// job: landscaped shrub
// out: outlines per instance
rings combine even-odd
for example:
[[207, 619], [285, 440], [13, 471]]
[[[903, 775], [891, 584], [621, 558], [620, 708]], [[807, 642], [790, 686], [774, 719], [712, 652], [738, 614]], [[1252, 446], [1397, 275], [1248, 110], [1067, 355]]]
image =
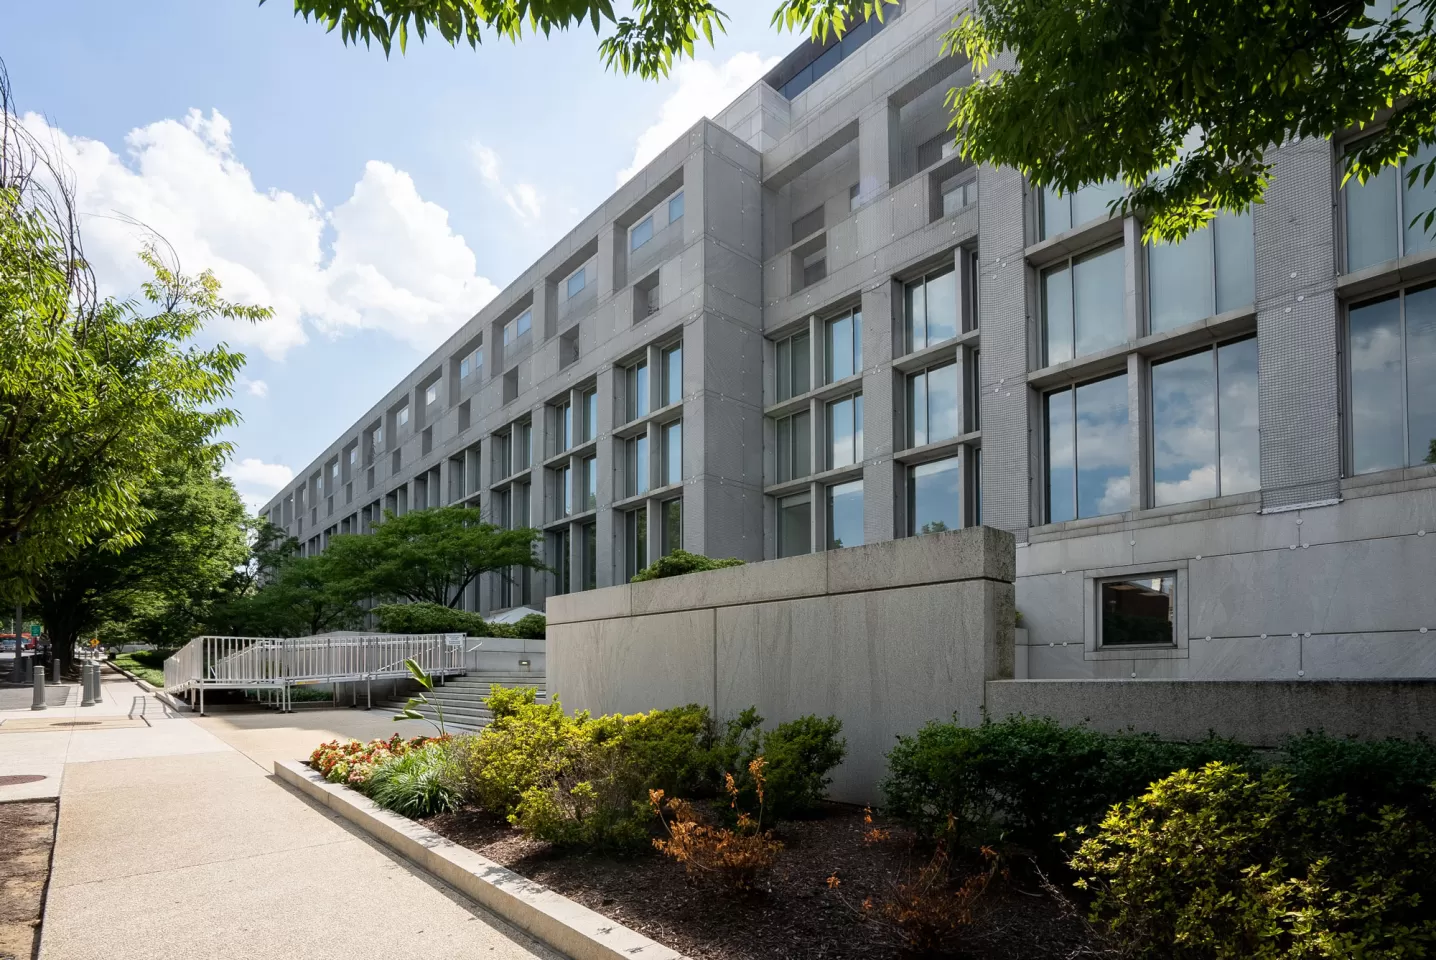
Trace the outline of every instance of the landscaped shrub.
[[889, 773], [882, 783], [887, 813], [930, 835], [942, 834], [952, 826], [963, 839], [979, 843], [1006, 841], [1048, 855], [1057, 849], [1056, 835], [1085, 824], [1095, 824], [1112, 804], [1140, 795], [1150, 783], [1182, 768], [1199, 767], [1215, 759], [1240, 764], [1250, 762], [1251, 750], [1231, 741], [1214, 738], [1190, 744], [1164, 742], [1149, 734], [1106, 734], [1045, 719], [1015, 717], [971, 727], [933, 721], [911, 736], [898, 738], [898, 744], [888, 755]]
[[526, 789], [510, 819], [529, 836], [559, 846], [581, 846], [589, 848], [632, 849], [648, 841], [647, 822], [651, 816], [639, 799], [642, 794], [640, 775], [618, 739], [577, 741], [561, 764], [550, 770], [543, 783]]
[[435, 740], [407, 752], [391, 756], [376, 765], [364, 784], [364, 791], [379, 805], [408, 817], [422, 817], [458, 809], [461, 799], [456, 780], [450, 741]]
[[735, 558], [711, 558], [679, 549], [661, 557], [641, 570], [631, 578], [630, 582], [641, 582], [705, 571], [743, 565], [745, 561]]
[[1411, 958], [1431, 956], [1436, 940], [1436, 871], [1436, 832], [1407, 808], [1388, 805], [1377, 812], [1352, 810], [1340, 796], [1305, 805], [1296, 799], [1289, 774], [1281, 766], [1259, 775], [1231, 765], [1215, 763], [1200, 769], [1179, 771], [1155, 783], [1138, 798], [1113, 809], [1081, 845], [1070, 864], [1083, 875], [1078, 885], [1092, 892], [1092, 916], [1110, 932], [1123, 956], [1180, 960], [1223, 960], [1241, 958]]
[[1424, 817], [1436, 817], [1431, 786], [1436, 780], [1436, 745], [1426, 738], [1370, 740], [1334, 737], [1320, 732], [1309, 732], [1287, 742], [1283, 750], [1282, 766], [1288, 773], [1293, 797], [1300, 802], [1310, 804], [1339, 795], [1345, 796], [1349, 808], [1373, 813], [1386, 805], [1406, 806]]
[[406, 740], [397, 733], [388, 739], [376, 739], [366, 743], [354, 740], [343, 742], [332, 740], [322, 744], [311, 753], [309, 763], [331, 782], [345, 783], [362, 789], [375, 768], [381, 763], [394, 756], [401, 756], [430, 742], [433, 738], [417, 737]]
[[586, 735], [583, 726], [588, 716], [570, 717], [565, 715], [559, 701], [537, 704], [533, 689], [513, 690], [495, 686], [486, 702], [495, 717], [477, 737], [467, 738], [460, 749], [461, 781], [467, 799], [500, 816], [511, 817], [528, 789], [547, 785], [567, 773], [568, 758], [582, 745]]
[[750, 891], [764, 873], [771, 869], [783, 845], [762, 828], [766, 796], [763, 758], [755, 758], [745, 772], [754, 789], [756, 818], [740, 807], [740, 790], [732, 774], [725, 776], [725, 789], [731, 809], [736, 812], [736, 824], [731, 828], [703, 824], [690, 804], [679, 798], [666, 799], [663, 790], [652, 790], [648, 796], [652, 810], [662, 823], [669, 838], [653, 840], [655, 848], [683, 864], [689, 876], [696, 879], [711, 879], [735, 891]]
[[546, 619], [543, 614], [526, 614], [512, 625], [518, 638], [527, 639], [542, 639], [546, 637]]
[[[622, 717], [619, 731], [624, 751], [634, 766], [644, 789], [661, 789], [674, 796], [711, 796], [717, 791], [719, 776], [712, 753], [713, 725], [707, 707], [692, 704], [685, 706]], [[610, 718], [601, 718], [595, 723], [603, 723]]]
[[545, 637], [546, 619], [540, 614], [528, 614], [513, 625], [486, 621], [477, 613], [455, 609], [431, 602], [410, 603], [378, 605], [373, 610], [379, 629], [384, 632], [407, 634], [446, 633], [462, 633], [476, 637], [539, 639]]
[[753, 707], [726, 723], [723, 736], [713, 745], [715, 767], [735, 777], [740, 790], [742, 804], [751, 806], [755, 801], [756, 786], [748, 773], [752, 762], [760, 756], [766, 761], [767, 811], [773, 819], [782, 819], [811, 813], [822, 799], [831, 780], [829, 774], [842, 760], [846, 752], [846, 741], [841, 736], [841, 721], [835, 717], [821, 718], [809, 715], [782, 724], [770, 731], [762, 731], [763, 719]]

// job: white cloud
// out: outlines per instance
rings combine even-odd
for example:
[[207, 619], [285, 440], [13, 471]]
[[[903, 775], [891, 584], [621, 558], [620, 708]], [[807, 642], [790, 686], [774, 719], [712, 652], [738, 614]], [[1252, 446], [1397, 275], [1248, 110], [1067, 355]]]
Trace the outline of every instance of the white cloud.
[[226, 472], [251, 513], [256, 512], [294, 477], [294, 472], [288, 465], [267, 463], [257, 458], [246, 458], [229, 465]]
[[1119, 476], [1108, 477], [1105, 482], [1103, 495], [1099, 502], [1096, 515], [1102, 515], [1125, 512], [1131, 508], [1130, 496], [1130, 475], [1123, 474]]
[[684, 60], [677, 63], [666, 83], [673, 90], [660, 106], [658, 120], [642, 132], [637, 140], [632, 165], [618, 173], [617, 182], [621, 186], [701, 118], [715, 116], [777, 63], [777, 57], [764, 59], [754, 52], [739, 52], [720, 64], [699, 60]]
[[496, 151], [475, 140], [471, 146], [471, 151], [482, 178], [491, 190], [500, 197], [519, 220], [528, 223], [536, 223], [541, 218], [543, 198], [532, 184], [519, 182], [510, 186], [503, 180], [500, 159]]
[[[130, 131], [122, 155], [100, 142], [47, 128], [42, 116], [27, 114], [25, 124], [53, 143], [73, 171], [88, 253], [105, 293], [132, 297], [147, 274], [135, 255], [151, 229], [172, 246], [186, 272], [213, 269], [231, 300], [273, 307], [275, 316], [259, 324], [236, 323], [213, 332], [235, 344], [255, 346], [276, 359], [308, 340], [310, 330], [332, 337], [358, 329], [378, 329], [421, 347], [433, 346], [498, 292], [494, 284], [477, 274], [475, 257], [462, 236], [453, 233], [445, 209], [422, 199], [408, 174], [384, 162], [369, 161], [348, 199], [329, 211], [318, 197], [305, 201], [287, 191], [260, 188], [235, 154], [229, 122], [221, 113], [192, 110], [182, 120], [166, 119]], [[325, 228], [333, 228], [333, 242], [325, 244]]]
[[244, 388], [249, 395], [261, 398], [267, 397], [269, 389], [266, 381], [260, 380], [253, 380], [243, 376], [239, 376], [236, 381], [237, 385]]

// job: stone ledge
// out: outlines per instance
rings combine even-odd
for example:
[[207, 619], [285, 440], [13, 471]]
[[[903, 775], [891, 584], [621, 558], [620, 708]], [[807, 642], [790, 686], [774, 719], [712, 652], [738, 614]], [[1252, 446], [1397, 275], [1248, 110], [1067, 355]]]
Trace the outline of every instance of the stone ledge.
[[682, 955], [420, 826], [413, 821], [383, 809], [351, 788], [328, 783], [317, 772], [297, 761], [274, 761], [275, 776], [327, 807], [412, 862], [425, 869], [497, 915], [574, 960], [683, 960]]

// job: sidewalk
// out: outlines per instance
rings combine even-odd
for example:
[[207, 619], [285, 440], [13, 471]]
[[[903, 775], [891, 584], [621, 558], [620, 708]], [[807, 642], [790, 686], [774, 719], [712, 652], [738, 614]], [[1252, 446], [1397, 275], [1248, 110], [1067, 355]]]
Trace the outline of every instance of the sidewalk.
[[[0, 789], [0, 800], [59, 795], [60, 814], [41, 944], [40, 960], [236, 959], [282, 955], [349, 960], [365, 958], [557, 958], [554, 954], [278, 783], [270, 774], [273, 759], [303, 757], [322, 739], [424, 733], [414, 722], [396, 723], [383, 711], [328, 710], [294, 714], [246, 713], [191, 719], [192, 714], [175, 712], [125, 678], [106, 673], [103, 704], [82, 709], [77, 689], [62, 708], [0, 711], [0, 774], [44, 774], [46, 781]], [[85, 725], [8, 733], [38, 720]]]

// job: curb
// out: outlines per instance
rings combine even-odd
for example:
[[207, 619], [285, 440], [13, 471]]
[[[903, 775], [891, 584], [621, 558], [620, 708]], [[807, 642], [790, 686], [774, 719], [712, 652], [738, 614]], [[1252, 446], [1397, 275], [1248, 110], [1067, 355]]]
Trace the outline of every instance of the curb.
[[439, 878], [504, 919], [574, 960], [685, 960], [681, 954], [449, 840], [443, 838], [412, 821], [380, 807], [355, 790], [328, 782], [306, 765], [296, 761], [275, 760], [274, 769], [276, 777], [334, 811], [388, 847]]

